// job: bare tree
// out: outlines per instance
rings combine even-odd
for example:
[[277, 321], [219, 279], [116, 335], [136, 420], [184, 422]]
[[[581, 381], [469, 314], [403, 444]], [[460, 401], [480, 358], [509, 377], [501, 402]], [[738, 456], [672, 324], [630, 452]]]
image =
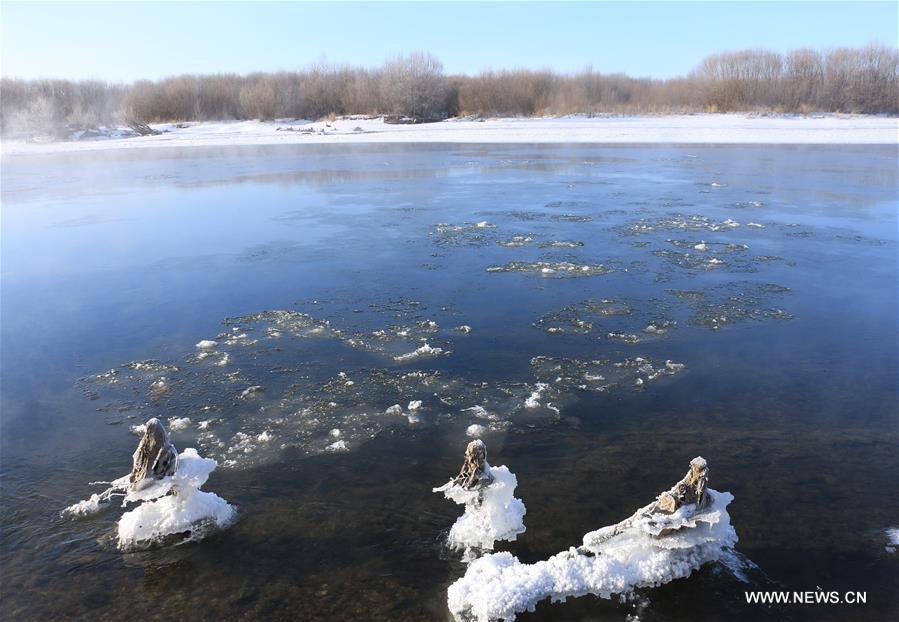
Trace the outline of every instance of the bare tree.
[[408, 115], [423, 118], [432, 118], [446, 111], [446, 98], [448, 90], [447, 78], [444, 76], [442, 63], [434, 56], [425, 52], [418, 51], [406, 56], [399, 56], [387, 62], [381, 74], [381, 88], [383, 100], [392, 113]]

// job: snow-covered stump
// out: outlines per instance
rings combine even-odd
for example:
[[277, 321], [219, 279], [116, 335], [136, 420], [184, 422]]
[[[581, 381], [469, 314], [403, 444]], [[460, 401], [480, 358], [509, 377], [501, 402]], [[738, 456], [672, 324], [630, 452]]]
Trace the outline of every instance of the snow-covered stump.
[[133, 456], [132, 472], [111, 482], [94, 482], [109, 484], [109, 488], [65, 509], [62, 514], [73, 516], [95, 513], [104, 508], [112, 497], [123, 497], [123, 506], [133, 503], [140, 503], [136, 508], [123, 514], [117, 524], [117, 542], [120, 549], [129, 550], [202, 539], [211, 530], [225, 528], [233, 522], [236, 513], [233, 507], [216, 494], [199, 490], [217, 465], [215, 460], [201, 457], [194, 448], [189, 448], [178, 454], [161, 423], [155, 417], [146, 423], [145, 431]]
[[456, 619], [483, 622], [514, 619], [519, 612], [532, 611], [538, 602], [547, 598], [554, 602], [589, 594], [607, 598], [617, 595], [628, 595], [638, 588], [654, 587], [689, 575], [706, 563], [721, 561], [729, 566], [741, 561], [732, 549], [738, 540], [726, 509], [734, 496], [707, 488], [708, 468], [705, 459], [695, 458], [683, 480], [622, 522], [585, 534], [582, 545], [533, 564], [523, 564], [507, 552], [486, 555], [472, 562], [465, 575], [448, 588], [448, 606]]
[[463, 559], [468, 562], [484, 551], [492, 551], [494, 543], [501, 540], [511, 541], [526, 530], [522, 521], [526, 510], [522, 501], [513, 496], [518, 480], [505, 466], [491, 467], [486, 459], [486, 445], [479, 439], [468, 444], [463, 465], [458, 475], [443, 486], [433, 489], [434, 492], [442, 492], [446, 498], [465, 506], [465, 512], [450, 529], [447, 544], [450, 548], [463, 551]]

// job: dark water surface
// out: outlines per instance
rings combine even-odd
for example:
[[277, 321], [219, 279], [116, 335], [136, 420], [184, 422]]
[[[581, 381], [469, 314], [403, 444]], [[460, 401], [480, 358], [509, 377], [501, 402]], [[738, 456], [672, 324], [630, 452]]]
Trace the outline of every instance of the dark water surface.
[[[713, 487], [736, 495], [730, 510], [741, 552], [760, 566], [747, 586], [716, 565], [622, 603], [588, 597], [540, 607], [520, 620], [622, 620], [638, 611], [642, 620], [881, 620], [899, 615], [899, 558], [886, 550], [888, 528], [899, 527], [897, 364], [897, 156], [895, 146], [402, 146], [209, 148], [6, 158], [2, 161], [2, 485], [1, 618], [9, 620], [188, 616], [192, 619], [446, 620], [445, 590], [465, 569], [440, 543], [461, 509], [429, 491], [459, 469], [468, 425], [483, 425], [491, 463], [510, 466], [527, 509], [525, 535], [497, 547], [532, 562], [580, 543], [583, 533], [622, 519], [679, 479], [695, 454], [709, 460]], [[239, 507], [238, 523], [200, 543], [134, 553], [117, 552], [113, 536], [121, 508], [73, 521], [58, 511], [96, 491], [87, 484], [126, 473], [137, 438], [128, 428], [153, 416], [192, 420], [172, 441], [220, 460], [206, 487]], [[867, 605], [747, 605], [747, 589], [865, 591]], [[417, 422], [383, 411], [421, 399]], [[205, 338], [219, 343], [205, 358], [194, 345]], [[440, 355], [402, 358], [426, 343]], [[523, 406], [533, 391], [540, 392], [540, 407]]]

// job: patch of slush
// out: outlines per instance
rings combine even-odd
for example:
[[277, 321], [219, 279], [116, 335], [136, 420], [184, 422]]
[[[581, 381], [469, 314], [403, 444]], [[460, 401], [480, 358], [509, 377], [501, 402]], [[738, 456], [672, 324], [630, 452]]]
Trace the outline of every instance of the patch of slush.
[[648, 383], [679, 374], [685, 370], [685, 365], [669, 360], [660, 362], [644, 357], [626, 357], [620, 360], [606, 359], [582, 360], [573, 358], [538, 356], [531, 359], [531, 368], [538, 381], [545, 385], [545, 395], [557, 399], [581, 391], [605, 392], [615, 389], [640, 390]]
[[479, 222], [466, 222], [461, 224], [439, 223], [433, 226], [429, 234], [434, 244], [445, 246], [481, 246], [495, 243], [497, 239], [496, 234], [496, 226], [486, 221]]
[[666, 292], [680, 299], [692, 301], [705, 299], [705, 292], [697, 290], [668, 289], [667, 289]]
[[410, 352], [400, 355], [394, 356], [395, 361], [403, 363], [413, 361], [422, 358], [434, 357], [444, 355], [450, 353], [439, 347], [433, 347], [426, 343]]
[[[533, 564], [524, 564], [508, 552], [490, 554], [471, 562], [464, 576], [448, 588], [448, 606], [456, 620], [487, 622], [498, 620], [513, 621], [520, 612], [533, 611], [539, 601], [563, 602], [568, 598], [591, 594], [601, 598], [632, 595], [635, 589], [656, 587], [677, 579], [685, 578], [704, 565], [721, 561], [732, 551], [738, 539], [726, 509], [733, 498], [732, 494], [710, 490], [711, 506], [693, 515], [694, 506], [688, 505], [662, 520], [656, 515], [640, 516], [618, 533], [606, 528], [585, 534], [582, 545]], [[663, 529], [672, 531], [662, 536]]]
[[175, 418], [169, 419], [169, 430], [177, 432], [186, 430], [191, 424], [191, 419], [187, 417], [182, 417], [180, 418]]
[[677, 326], [677, 321], [664, 316], [670, 312], [662, 302], [653, 299], [645, 300], [625, 300], [609, 299], [591, 300], [590, 299], [567, 305], [560, 310], [547, 313], [532, 325], [552, 335], [572, 334], [579, 335], [589, 335], [631, 344], [648, 342], [667, 337]]
[[641, 235], [661, 231], [696, 231], [719, 232], [731, 231], [740, 227], [740, 223], [731, 219], [718, 220], [702, 215], [694, 215], [672, 214], [653, 218], [642, 218], [627, 224], [615, 227], [615, 230], [624, 235]]
[[770, 306], [773, 298], [788, 293], [790, 289], [774, 284], [750, 282], [732, 282], [713, 288], [707, 292], [703, 300], [695, 302], [690, 322], [694, 325], [716, 330], [729, 325], [750, 321], [775, 320], [791, 320], [794, 316], [779, 307]]
[[483, 425], [477, 424], [472, 424], [466, 428], [466, 435], [471, 438], [479, 438], [485, 434], [488, 430]]
[[538, 247], [544, 249], [548, 248], [553, 249], [572, 249], [584, 246], [583, 241], [561, 240], [550, 240], [552, 241], [538, 243]]
[[[406, 319], [406, 323], [396, 323], [374, 329], [335, 328], [330, 320], [317, 319], [306, 313], [284, 310], [267, 311], [262, 313], [226, 319], [225, 324], [232, 327], [222, 335], [233, 335], [227, 343], [233, 346], [247, 347], [256, 345], [260, 339], [269, 342], [286, 338], [309, 338], [338, 339], [353, 348], [380, 355], [401, 363], [409, 362], [419, 358], [451, 354], [451, 342], [435, 336], [441, 331], [440, 325], [432, 319], [420, 319], [420, 306], [412, 301], [402, 300], [389, 308], [393, 319]], [[248, 334], [260, 335], [258, 339], [247, 339]]]
[[612, 299], [588, 300], [590, 299], [568, 305], [559, 310], [545, 314], [532, 325], [543, 330], [550, 334], [560, 334], [564, 333], [585, 334], [591, 332], [599, 320], [613, 316], [628, 316], [633, 313], [633, 309], [625, 303]]
[[463, 559], [470, 560], [486, 551], [492, 551], [496, 541], [513, 541], [526, 530], [523, 521], [526, 510], [524, 503], [513, 495], [518, 482], [516, 476], [505, 466], [491, 467], [488, 463], [485, 469], [493, 478], [493, 483], [480, 490], [469, 490], [450, 481], [442, 487], [434, 488], [433, 492], [442, 492], [446, 498], [465, 507], [465, 512], [453, 525], [447, 537], [447, 544], [450, 548], [463, 552]]
[[655, 250], [651, 253], [657, 257], [665, 260], [675, 266], [689, 270], [724, 270], [730, 272], [753, 272], [757, 270], [750, 259], [745, 256], [744, 251], [749, 247], [739, 244], [716, 244], [705, 242], [689, 243], [681, 248], [689, 248], [689, 251], [679, 251], [668, 249]]
[[602, 264], [594, 264], [590, 263], [582, 264], [564, 261], [553, 262], [545, 261], [526, 262], [520, 261], [512, 261], [500, 266], [491, 266], [486, 269], [488, 273], [530, 273], [539, 274], [544, 277], [553, 278], [573, 278], [598, 276], [611, 273], [615, 270]]
[[517, 248], [530, 245], [534, 241], [531, 236], [521, 235], [515, 235], [508, 239], [496, 241], [498, 246], [509, 248]]

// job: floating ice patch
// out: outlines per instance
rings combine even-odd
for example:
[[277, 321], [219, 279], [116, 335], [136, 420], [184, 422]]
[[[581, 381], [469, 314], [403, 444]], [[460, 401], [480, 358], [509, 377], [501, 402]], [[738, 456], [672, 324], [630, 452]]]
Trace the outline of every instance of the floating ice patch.
[[432, 227], [430, 234], [435, 244], [447, 246], [480, 246], [490, 244], [496, 241], [495, 225], [485, 221], [474, 223], [452, 224], [440, 223]]
[[747, 250], [748, 246], [744, 244], [716, 242], [708, 242], [704, 240], [698, 241], [669, 239], [668, 242], [676, 247], [689, 250], [694, 250], [705, 253], [724, 254], [739, 253]]
[[661, 363], [645, 357], [628, 357], [618, 361], [607, 359], [583, 360], [568, 358], [538, 356], [531, 359], [531, 368], [538, 380], [545, 385], [544, 395], [555, 400], [580, 391], [604, 392], [622, 388], [641, 388], [644, 384], [681, 373], [686, 367], [682, 364], [667, 360]]
[[507, 240], [501, 240], [497, 241], [497, 245], [508, 248], [517, 248], [527, 246], [533, 242], [533, 238], [529, 236], [517, 235]]
[[248, 339], [245, 330], [251, 330], [257, 334], [264, 335], [264, 339], [277, 339], [285, 335], [300, 338], [327, 337], [332, 336], [332, 330], [328, 321], [324, 320], [318, 320], [305, 313], [289, 310], [272, 310], [249, 315], [228, 318], [222, 323], [231, 328], [230, 332], [223, 333], [222, 338], [227, 339], [231, 345], [241, 345], [246, 346], [255, 345], [256, 340]]
[[695, 290], [668, 289], [667, 292], [678, 298], [686, 300], [701, 300], [705, 298], [705, 294], [703, 291]]
[[213, 340], [202, 340], [196, 344], [196, 347], [201, 350], [207, 350], [215, 348], [219, 344]]
[[626, 304], [612, 299], [603, 299], [601, 300], [586, 300], [565, 306], [560, 310], [546, 314], [534, 323], [535, 327], [540, 328], [551, 334], [558, 334], [568, 332], [580, 334], [588, 334], [601, 319], [617, 316], [630, 316], [634, 310]]
[[550, 220], [560, 222], [564, 222], [583, 223], [590, 222], [594, 219], [592, 216], [573, 214], [555, 214], [550, 217]]
[[175, 418], [169, 419], [169, 429], [173, 431], [181, 431], [185, 430], [189, 427], [191, 423], [191, 419], [186, 417], [181, 418]]
[[562, 248], [569, 249], [578, 248], [584, 246], [584, 243], [580, 241], [558, 240], [552, 240], [554, 241], [543, 242], [538, 244], [539, 248]]
[[671, 214], [671, 215], [648, 219], [644, 218], [632, 222], [628, 224], [616, 227], [615, 230], [624, 235], [638, 235], [660, 231], [704, 231], [715, 232], [728, 231], [738, 228], [741, 224], [731, 219], [720, 221], [701, 215], [693, 215]]
[[332, 452], [340, 453], [349, 451], [349, 447], [345, 440], [339, 440], [332, 443], [327, 446], [327, 451]]
[[426, 343], [410, 352], [400, 355], [394, 356], [395, 361], [402, 363], [413, 361], [422, 358], [426, 358], [439, 356], [450, 353], [439, 347], [433, 347]]
[[772, 297], [789, 292], [789, 288], [772, 284], [748, 282], [733, 282], [716, 287], [709, 291], [705, 300], [696, 302], [690, 322], [694, 325], [716, 330], [728, 325], [749, 321], [772, 320], [793, 320], [793, 315], [780, 308], [767, 306]]
[[887, 545], [885, 548], [886, 552], [891, 553], [895, 553], [899, 544], [899, 528], [891, 528], [884, 530], [887, 538]]
[[242, 399], [250, 399], [259, 395], [265, 391], [264, 387], [260, 385], [253, 385], [242, 390], [239, 396], [241, 400]]
[[[683, 252], [666, 249], [653, 251], [653, 255], [665, 260], [673, 265], [690, 270], [706, 270], [723, 269], [730, 272], [753, 272], [757, 270], [750, 260], [744, 257], [730, 257], [723, 259], [710, 253], [713, 247], [709, 244], [701, 244], [701, 250]], [[740, 251], [724, 251], [728, 253]]]
[[566, 278], [589, 277], [609, 274], [615, 270], [602, 264], [581, 264], [564, 261], [556, 262], [539, 261], [529, 262], [513, 261], [500, 266], [492, 266], [487, 268], [487, 272], [494, 273], [509, 273], [513, 272], [528, 273], [536, 273], [545, 277], [556, 278]]
[[524, 406], [530, 409], [538, 408], [541, 404], [540, 399], [548, 387], [547, 383], [538, 382], [535, 387], [535, 389], [525, 401]]
[[669, 311], [665, 303], [654, 299], [625, 301], [609, 299], [587, 300], [568, 305], [557, 311], [545, 314], [532, 325], [550, 334], [557, 335], [564, 334], [591, 335], [627, 343], [640, 343], [665, 338], [677, 326], [677, 322], [660, 315]]
[[488, 429], [482, 425], [478, 424], [472, 424], [466, 428], [466, 436], [473, 438], [479, 438], [485, 434]]

